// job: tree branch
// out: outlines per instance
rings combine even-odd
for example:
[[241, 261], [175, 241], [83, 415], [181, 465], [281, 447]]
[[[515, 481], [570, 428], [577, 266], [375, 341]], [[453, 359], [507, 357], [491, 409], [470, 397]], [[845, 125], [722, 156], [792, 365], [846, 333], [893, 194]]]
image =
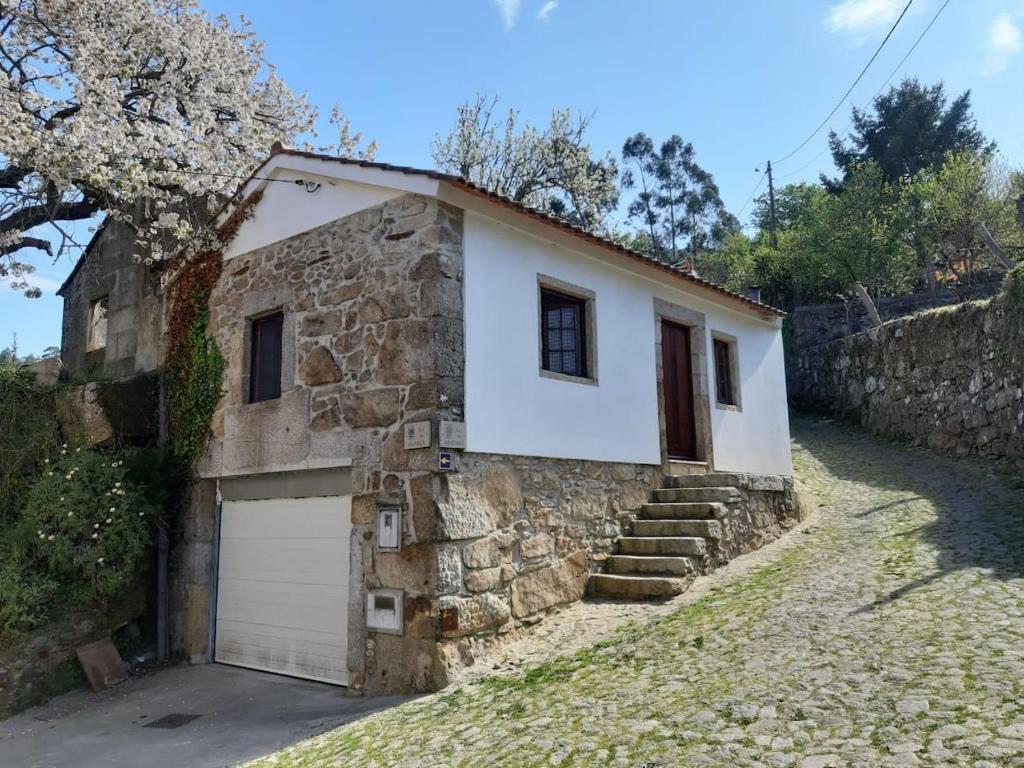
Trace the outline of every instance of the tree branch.
[[18, 210], [0, 221], [0, 232], [24, 231], [36, 226], [56, 220], [78, 220], [90, 218], [99, 210], [98, 205], [91, 200], [82, 200], [72, 203], [67, 203], [51, 206], [40, 204], [27, 206]]
[[4, 256], [22, 249], [29, 248], [34, 248], [46, 251], [53, 258], [53, 251], [50, 243], [44, 239], [32, 237], [24, 237], [19, 240], [4, 247], [0, 248], [0, 256]]

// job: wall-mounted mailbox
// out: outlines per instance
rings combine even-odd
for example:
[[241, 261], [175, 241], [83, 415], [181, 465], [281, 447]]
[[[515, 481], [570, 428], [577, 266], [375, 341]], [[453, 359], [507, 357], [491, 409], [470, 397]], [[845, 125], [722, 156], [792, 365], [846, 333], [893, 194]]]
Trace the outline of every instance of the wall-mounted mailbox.
[[397, 551], [401, 549], [402, 533], [402, 520], [401, 509], [396, 506], [382, 506], [378, 508], [377, 529], [377, 548], [384, 551]]
[[395, 589], [379, 589], [367, 592], [367, 629], [375, 631], [402, 635], [403, 621], [403, 611], [404, 591]]

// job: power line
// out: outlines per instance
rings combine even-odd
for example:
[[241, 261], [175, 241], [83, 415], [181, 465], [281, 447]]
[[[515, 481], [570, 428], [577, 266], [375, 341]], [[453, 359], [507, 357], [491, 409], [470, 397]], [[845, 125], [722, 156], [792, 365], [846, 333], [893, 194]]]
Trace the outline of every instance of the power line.
[[737, 218], [741, 217], [748, 206], [763, 183], [767, 175], [767, 172], [763, 172], [760, 178], [743, 205], [740, 210]]
[[[952, 0], [945, 0], [910, 48], [879, 88], [875, 92], [872, 99], [878, 96], [891, 81], [916, 49], [949, 4]], [[793, 177], [799, 174], [823, 156], [831, 148], [828, 146], [797, 170], [781, 176], [779, 180]], [[853, 124], [852, 120], [839, 134], [845, 134]]]
[[909, 0], [903, 10], [858, 76], [832, 110], [826, 117], [802, 143], [789, 153], [775, 162], [776, 164], [784, 162], [794, 155], [813, 139], [843, 105], [850, 94], [860, 81], [882, 50], [909, 9], [912, 4], [913, 0]]

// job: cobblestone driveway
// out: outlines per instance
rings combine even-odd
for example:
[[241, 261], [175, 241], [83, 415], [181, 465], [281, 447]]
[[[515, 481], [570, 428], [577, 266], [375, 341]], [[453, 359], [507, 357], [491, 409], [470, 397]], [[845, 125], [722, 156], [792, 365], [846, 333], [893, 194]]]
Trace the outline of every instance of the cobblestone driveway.
[[978, 467], [879, 442], [824, 422], [797, 420], [795, 454], [800, 483], [827, 505], [816, 524], [792, 535], [801, 538], [770, 563], [744, 574], [672, 614], [618, 631], [597, 645], [515, 675], [493, 677], [404, 705], [299, 745], [265, 761], [274, 766], [659, 766], [1024, 766], [1024, 493], [1005, 482], [986, 477]]

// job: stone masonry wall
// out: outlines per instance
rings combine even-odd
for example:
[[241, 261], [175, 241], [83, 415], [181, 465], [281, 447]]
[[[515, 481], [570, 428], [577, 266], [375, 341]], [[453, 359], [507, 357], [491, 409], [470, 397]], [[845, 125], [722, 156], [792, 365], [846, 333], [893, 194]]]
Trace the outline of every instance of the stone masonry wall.
[[1024, 321], [999, 298], [930, 311], [884, 324], [879, 328], [816, 347], [799, 350], [789, 370], [789, 393], [795, 404], [826, 410], [851, 419], [879, 435], [918, 440], [931, 448], [960, 455], [969, 454], [1009, 459], [1024, 467]]
[[[791, 315], [792, 332], [789, 339], [791, 350], [801, 350], [868, 330], [871, 326], [871, 322], [861, 302], [854, 299], [850, 301], [796, 307]], [[1001, 279], [988, 279], [969, 286], [943, 289], [934, 293], [916, 293], [880, 298], [875, 304], [883, 321], [899, 318], [927, 309], [961, 303], [968, 300], [990, 298], [998, 293], [1001, 285]]]
[[[92, 243], [63, 292], [61, 357], [64, 369], [73, 375], [103, 373], [115, 377], [156, 370], [160, 360], [162, 301], [157, 278], [149, 269], [135, 260], [136, 247], [134, 235], [123, 226], [109, 220]], [[92, 302], [103, 297], [108, 299], [107, 335], [105, 348], [88, 351], [89, 317]]]
[[437, 505], [435, 537], [438, 541], [439, 630], [449, 666], [471, 664], [469, 638], [504, 633], [535, 621], [551, 607], [579, 600], [585, 593], [590, 572], [598, 569], [611, 550], [627, 513], [647, 501], [660, 476], [660, 468], [640, 465], [463, 453], [457, 472], [438, 477], [433, 492]]

